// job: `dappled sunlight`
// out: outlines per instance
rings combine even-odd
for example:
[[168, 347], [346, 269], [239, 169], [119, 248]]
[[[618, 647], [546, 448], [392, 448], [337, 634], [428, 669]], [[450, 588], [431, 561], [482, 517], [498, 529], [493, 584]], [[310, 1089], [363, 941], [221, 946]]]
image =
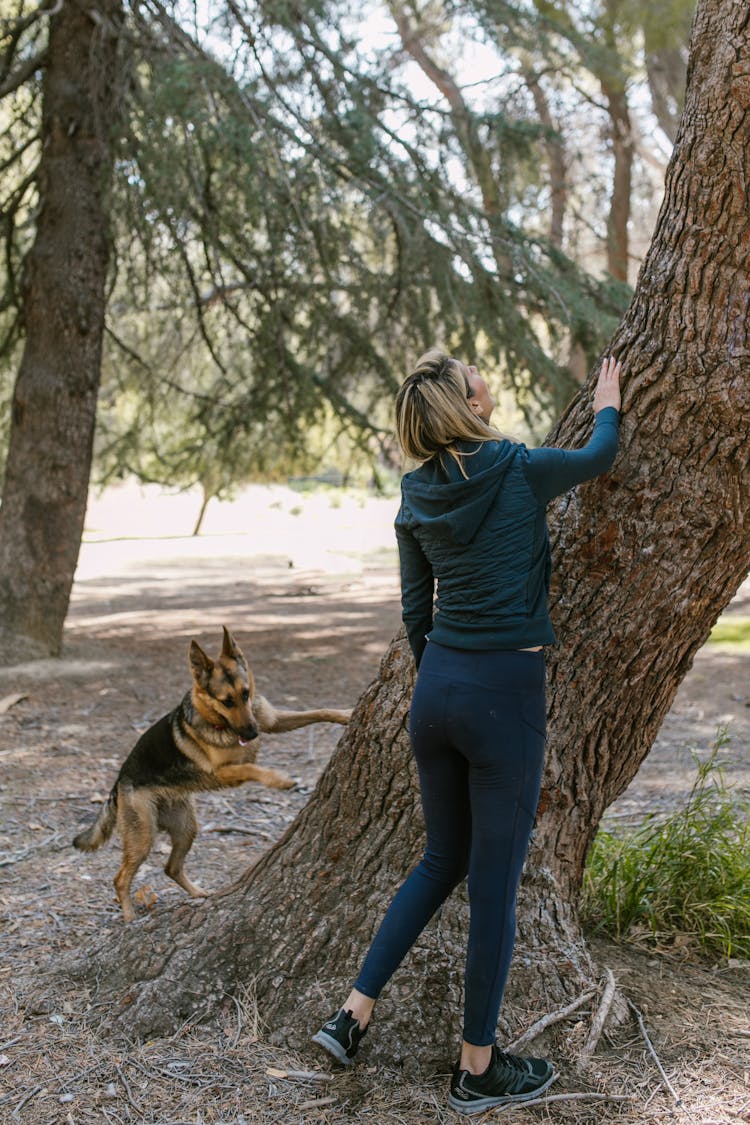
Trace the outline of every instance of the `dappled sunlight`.
[[216, 504], [205, 534], [195, 537], [176, 534], [185, 524], [194, 497], [130, 485], [111, 490], [91, 503], [73, 592], [66, 636], [109, 638], [138, 636], [141, 641], [165, 635], [190, 635], [225, 624], [248, 638], [276, 630], [283, 621], [285, 659], [295, 660], [295, 646], [304, 647], [306, 656], [331, 654], [344, 638], [370, 655], [382, 645], [368, 638], [368, 626], [386, 609], [394, 633], [399, 623], [399, 591], [393, 520], [397, 501], [337, 492], [299, 494], [280, 486], [252, 486], [232, 504]]

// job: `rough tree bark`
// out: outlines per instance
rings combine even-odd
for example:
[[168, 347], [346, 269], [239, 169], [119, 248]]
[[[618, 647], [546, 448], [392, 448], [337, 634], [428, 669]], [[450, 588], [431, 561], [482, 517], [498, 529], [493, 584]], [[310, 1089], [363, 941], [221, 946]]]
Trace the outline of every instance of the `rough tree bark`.
[[20, 649], [28, 655], [54, 654], [59, 650], [85, 516], [104, 324], [104, 296], [108, 254], [106, 190], [114, 159], [113, 134], [119, 99], [118, 35], [122, 20], [121, 0], [103, 0], [95, 5], [68, 0], [51, 15], [43, 85], [42, 153], [38, 171], [39, 202], [35, 242], [25, 263], [23, 314], [26, 341], [13, 396], [10, 439], [0, 514], [0, 632], [15, 660]]
[[[627, 366], [621, 448], [612, 473], [563, 497], [550, 514], [557, 577], [552, 604], [560, 645], [549, 657], [550, 739], [540, 814], [519, 904], [519, 941], [500, 1032], [513, 1031], [598, 979], [577, 922], [576, 904], [585, 856], [603, 812], [635, 775], [700, 644], [750, 567], [749, 475], [750, 375], [747, 187], [750, 180], [750, 13], [745, 0], [702, 0], [696, 14], [687, 105], [667, 179], [665, 201], [633, 301], [611, 346]], [[378, 680], [366, 691], [310, 802], [284, 836], [235, 886], [203, 903], [160, 911], [103, 943], [75, 971], [100, 982], [91, 1013], [131, 1033], [164, 1033], [191, 1012], [212, 1009], [222, 993], [253, 979], [260, 1009], [280, 1038], [300, 1044], [348, 987], [386, 902], [421, 848], [421, 822], [405, 730], [412, 680], [411, 658], [401, 637], [385, 655]], [[370, 1058], [386, 1053], [390, 1061], [417, 1050], [422, 1065], [445, 1064], [458, 1034], [466, 905], [456, 894], [427, 930], [381, 1000], [377, 1021], [389, 1034], [367, 1040]], [[551, 440], [570, 447], [584, 441], [591, 426], [590, 385], [568, 409]]]

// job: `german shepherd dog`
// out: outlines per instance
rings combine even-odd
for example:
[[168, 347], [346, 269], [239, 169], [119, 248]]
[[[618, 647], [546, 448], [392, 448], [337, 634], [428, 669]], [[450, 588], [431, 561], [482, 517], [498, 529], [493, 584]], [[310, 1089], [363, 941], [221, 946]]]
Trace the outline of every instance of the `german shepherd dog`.
[[135, 874], [151, 851], [157, 830], [165, 830], [173, 845], [164, 871], [194, 898], [206, 894], [185, 875], [184, 863], [198, 830], [191, 793], [236, 786], [250, 780], [273, 788], [290, 789], [296, 782], [276, 770], [255, 765], [262, 733], [280, 733], [318, 722], [348, 723], [351, 710], [277, 711], [263, 696], [255, 694], [254, 678], [241, 649], [225, 626], [221, 655], [213, 662], [193, 639], [189, 647], [189, 659], [193, 684], [178, 706], [143, 733], [124, 762], [107, 801], [95, 822], [72, 841], [81, 851], [93, 851], [109, 839], [116, 824], [122, 841], [122, 863], [113, 881], [126, 923], [136, 917], [129, 890]]

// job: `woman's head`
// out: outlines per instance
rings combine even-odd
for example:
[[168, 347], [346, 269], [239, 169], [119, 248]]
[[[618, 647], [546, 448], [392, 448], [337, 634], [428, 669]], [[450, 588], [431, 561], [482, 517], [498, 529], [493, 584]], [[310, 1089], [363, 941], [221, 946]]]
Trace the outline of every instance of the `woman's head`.
[[423, 461], [445, 450], [458, 459], [455, 443], [462, 440], [475, 441], [496, 440], [502, 436], [488, 425], [495, 404], [485, 382], [474, 367], [468, 367], [458, 360], [432, 348], [419, 359], [414, 369], [401, 386], [396, 398], [396, 424], [399, 441], [405, 454], [414, 460]]

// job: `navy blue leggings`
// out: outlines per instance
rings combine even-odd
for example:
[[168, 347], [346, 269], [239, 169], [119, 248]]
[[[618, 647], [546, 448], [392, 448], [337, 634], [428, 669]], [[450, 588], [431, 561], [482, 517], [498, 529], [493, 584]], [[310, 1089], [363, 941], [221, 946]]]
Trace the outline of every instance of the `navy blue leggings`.
[[470, 924], [465, 975], [464, 1040], [479, 1047], [495, 1042], [497, 1019], [510, 964], [515, 937], [516, 893], [538, 804], [545, 744], [546, 717], [544, 656], [542, 652], [459, 650], [428, 642], [422, 659], [410, 713], [410, 736], [418, 768], [427, 839], [424, 856], [396, 894], [371, 945], [354, 988], [375, 999], [434, 913], [468, 873]]

